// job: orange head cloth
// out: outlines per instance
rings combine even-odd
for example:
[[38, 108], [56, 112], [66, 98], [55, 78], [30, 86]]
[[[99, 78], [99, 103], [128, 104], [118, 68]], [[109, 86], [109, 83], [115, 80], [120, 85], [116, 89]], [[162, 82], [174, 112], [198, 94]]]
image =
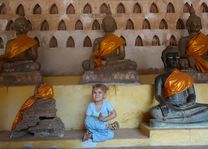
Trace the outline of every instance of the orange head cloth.
[[52, 99], [54, 94], [52, 86], [49, 85], [45, 83], [41, 83], [37, 89], [37, 93], [33, 96], [29, 97], [23, 105], [22, 105], [15, 118], [12, 125], [12, 130], [16, 128], [16, 126], [22, 119], [22, 115], [23, 111], [24, 111], [30, 108], [37, 100]]

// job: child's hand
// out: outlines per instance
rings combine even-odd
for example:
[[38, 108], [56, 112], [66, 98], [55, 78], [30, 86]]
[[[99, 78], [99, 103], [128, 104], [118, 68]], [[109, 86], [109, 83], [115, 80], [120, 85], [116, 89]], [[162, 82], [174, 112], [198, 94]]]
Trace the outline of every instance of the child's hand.
[[102, 113], [100, 113], [98, 119], [100, 121], [104, 121], [104, 116], [103, 118]]

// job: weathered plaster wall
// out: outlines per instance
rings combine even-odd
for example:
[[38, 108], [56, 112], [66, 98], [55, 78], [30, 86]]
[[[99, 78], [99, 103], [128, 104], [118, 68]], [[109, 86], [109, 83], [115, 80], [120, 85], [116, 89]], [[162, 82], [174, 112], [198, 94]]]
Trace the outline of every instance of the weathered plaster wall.
[[[176, 29], [176, 25], [179, 18], [183, 21], [180, 25], [184, 25], [189, 15], [186, 11], [187, 10], [186, 6], [191, 4], [192, 2], [196, 11], [197, 15], [201, 17], [203, 28], [202, 32], [207, 34], [208, 16], [207, 0], [147, 0], [106, 0], [102, 1], [96, 0], [37, 0], [33, 1], [23, 0], [0, 0], [0, 39], [1, 37], [0, 43], [4, 46], [0, 46], [0, 53], [4, 53], [5, 43], [16, 35], [12, 29], [5, 30], [8, 28], [8, 22], [12, 20], [14, 21], [17, 16], [16, 14], [18, 6], [22, 5], [26, 16], [30, 21], [32, 25], [32, 29], [29, 33], [30, 36], [38, 38], [40, 44], [38, 61], [42, 64], [42, 72], [46, 75], [55, 75], [82, 74], [82, 69], [81, 64], [83, 60], [88, 59], [91, 52], [92, 47], [83, 47], [84, 41], [87, 36], [93, 44], [94, 39], [103, 35], [102, 30], [92, 30], [92, 24], [96, 19], [100, 25], [102, 20], [105, 15], [100, 13], [100, 8], [102, 4], [110, 4], [113, 17], [114, 17], [117, 23], [117, 29], [116, 34], [125, 38], [126, 42], [126, 58], [131, 59], [137, 62], [139, 70], [144, 72], [156, 69], [160, 69], [163, 67], [160, 58], [161, 52], [166, 46], [170, 44], [171, 35], [175, 37], [175, 42], [177, 43], [181, 36], [187, 35], [186, 28]], [[49, 29], [44, 31], [40, 31], [41, 25], [44, 20], [48, 22]], [[53, 4], [56, 4], [58, 10], [58, 14], [49, 14], [50, 10]], [[76, 12], [73, 14], [66, 14], [67, 7], [72, 4]], [[57, 41], [57, 46], [51, 48], [49, 47], [50, 41], [53, 35]], [[73, 47], [67, 47], [67, 40], [70, 36], [73, 38], [75, 46]], [[58, 25], [61, 20], [65, 21], [66, 30], [58, 30]], [[167, 13], [167, 8], [169, 3], [171, 3], [176, 11], [173, 13]], [[83, 30], [75, 30], [77, 20], [81, 21], [83, 26]], [[159, 29], [160, 23], [163, 18], [167, 24], [167, 29]], [[134, 6], [138, 3], [141, 8], [141, 13], [133, 13]], [[40, 6], [41, 14], [33, 14], [34, 7], [38, 4]], [[84, 14], [83, 10], [87, 3], [91, 8], [91, 13]], [[158, 9], [158, 13], [150, 13], [152, 3], [155, 4]], [[135, 43], [138, 36], [140, 36], [142, 40], [143, 46], [136, 46]], [[144, 29], [143, 24], [145, 19], [149, 21], [151, 29]], [[116, 13], [120, 3], [125, 10], [125, 13]], [[160, 43], [159, 45], [152, 45], [155, 34], [158, 38]], [[126, 29], [128, 20], [133, 23], [129, 27], [133, 29]], [[5, 7], [1, 8], [3, 4]]]
[[[137, 128], [142, 121], [145, 114], [151, 107], [151, 106], [156, 104], [156, 100], [154, 98], [153, 85], [120, 85], [118, 86], [110, 86], [108, 91], [107, 98], [110, 101], [117, 112], [117, 116], [116, 120], [119, 121], [121, 128]], [[63, 121], [67, 130], [74, 129], [82, 129], [85, 113], [86, 108], [90, 101], [91, 97], [91, 85], [54, 85], [54, 90], [56, 102], [57, 114]], [[10, 130], [14, 119], [17, 112], [21, 106], [28, 98], [34, 94], [34, 86], [23, 86], [21, 87], [0, 87], [0, 97], [1, 101], [0, 108], [0, 120], [1, 118], [0, 127], [0, 131], [5, 130]], [[208, 103], [207, 93], [208, 91], [208, 84], [195, 84], [196, 94], [197, 98], [197, 102], [204, 103]]]

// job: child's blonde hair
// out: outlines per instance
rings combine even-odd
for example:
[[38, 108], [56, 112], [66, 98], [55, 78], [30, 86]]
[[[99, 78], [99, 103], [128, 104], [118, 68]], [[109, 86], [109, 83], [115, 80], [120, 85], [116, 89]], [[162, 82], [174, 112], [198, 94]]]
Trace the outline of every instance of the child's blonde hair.
[[106, 85], [102, 84], [96, 84], [92, 87], [92, 91], [98, 88], [102, 90], [102, 91], [106, 93], [108, 89], [108, 87]]

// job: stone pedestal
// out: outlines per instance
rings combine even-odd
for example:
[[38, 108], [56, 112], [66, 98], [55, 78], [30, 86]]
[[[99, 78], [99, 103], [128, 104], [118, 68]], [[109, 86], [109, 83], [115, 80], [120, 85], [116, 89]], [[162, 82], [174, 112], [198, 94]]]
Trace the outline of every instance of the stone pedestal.
[[206, 126], [202, 127], [186, 128], [154, 128], [149, 125], [150, 124], [143, 123], [141, 124], [140, 125], [140, 130], [146, 135], [150, 138], [150, 145], [153, 146], [170, 146], [193, 145], [206, 145], [208, 144], [207, 140], [208, 134], [208, 127]]
[[197, 83], [208, 83], [208, 73], [204, 73], [192, 72], [188, 72], [188, 74], [194, 78], [196, 84]]
[[2, 72], [0, 75], [0, 86], [18, 85], [29, 85], [40, 84], [38, 83], [42, 82], [42, 76], [40, 72], [38, 71], [34, 71], [30, 72]]
[[169, 122], [165, 122], [161, 120], [162, 121], [158, 120], [152, 119], [150, 121], [150, 127], [153, 128], [165, 129], [168, 128], [208, 128], [208, 121], [197, 122], [187, 123], [189, 122], [185, 123], [186, 122], [182, 123], [184, 122], [178, 123], [171, 122], [173, 123]]
[[194, 78], [195, 83], [208, 83], [208, 73], [201, 73], [194, 70], [180, 70], [182, 71], [186, 73], [187, 73]]
[[83, 75], [82, 76], [80, 83], [82, 84], [93, 83], [139, 83], [138, 79], [138, 75], [137, 71], [133, 70], [129, 70], [115, 71], [105, 71], [101, 70], [103, 71], [85, 71]]

